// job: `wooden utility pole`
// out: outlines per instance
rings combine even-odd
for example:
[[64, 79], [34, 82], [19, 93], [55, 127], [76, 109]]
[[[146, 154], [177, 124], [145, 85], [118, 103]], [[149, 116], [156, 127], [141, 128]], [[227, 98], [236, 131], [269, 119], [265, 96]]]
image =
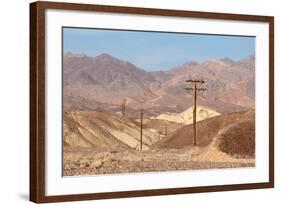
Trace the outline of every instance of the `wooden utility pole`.
[[124, 98], [123, 101], [121, 108], [121, 110], [123, 117], [126, 117], [126, 98]]
[[140, 104], [140, 112], [141, 116], [140, 123], [140, 150], [142, 150], [142, 143], [143, 145], [142, 140], [143, 124], [143, 116], [144, 112], [142, 102]]
[[198, 80], [190, 79], [185, 81], [188, 83], [192, 83], [194, 85], [191, 87], [186, 87], [185, 89], [188, 91], [193, 91], [193, 146], [197, 146], [197, 132], [196, 128], [197, 120], [196, 122], [197, 106], [197, 91], [206, 91], [206, 88], [199, 88], [196, 86], [200, 83], [201, 85], [205, 83], [205, 81], [203, 80]]

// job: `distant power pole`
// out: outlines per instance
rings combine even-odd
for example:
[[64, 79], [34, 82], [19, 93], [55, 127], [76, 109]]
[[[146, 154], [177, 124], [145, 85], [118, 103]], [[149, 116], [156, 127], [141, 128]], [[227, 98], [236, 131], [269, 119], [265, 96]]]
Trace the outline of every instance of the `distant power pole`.
[[123, 102], [121, 106], [121, 110], [123, 117], [126, 117], [126, 97], [125, 99], [124, 97]]
[[143, 116], [144, 112], [142, 102], [140, 104], [140, 112], [141, 116], [140, 123], [140, 150], [142, 150], [142, 143], [143, 145], [142, 140], [142, 136], [143, 132], [142, 134], [143, 130]]
[[197, 120], [196, 122], [196, 117], [197, 101], [196, 103], [197, 97], [197, 91], [206, 91], [206, 88], [198, 88], [197, 86], [199, 82], [201, 85], [205, 83], [205, 81], [203, 80], [198, 80], [190, 79], [185, 81], [188, 83], [192, 83], [194, 85], [191, 87], [186, 87], [185, 90], [190, 91], [190, 90], [193, 91], [193, 146], [197, 146], [197, 135], [196, 126]]

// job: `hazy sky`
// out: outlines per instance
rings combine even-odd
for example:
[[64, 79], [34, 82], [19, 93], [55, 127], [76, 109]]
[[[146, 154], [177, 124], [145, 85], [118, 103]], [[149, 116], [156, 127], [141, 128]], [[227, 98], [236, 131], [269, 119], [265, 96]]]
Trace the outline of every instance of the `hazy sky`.
[[83, 53], [92, 56], [96, 56], [102, 53], [107, 53], [120, 59], [128, 61], [143, 69], [150, 71], [155, 70], [166, 70], [183, 64], [191, 60], [201, 62], [208, 59], [218, 59], [228, 57], [237, 60], [247, 57], [247, 56], [255, 53], [255, 37], [249, 37], [232, 36], [210, 35], [189, 34], [169, 33], [149, 32], [127, 31], [122, 31], [91, 29], [68, 28], [63, 28], [63, 39], [64, 53], [69, 51], [75, 53]]

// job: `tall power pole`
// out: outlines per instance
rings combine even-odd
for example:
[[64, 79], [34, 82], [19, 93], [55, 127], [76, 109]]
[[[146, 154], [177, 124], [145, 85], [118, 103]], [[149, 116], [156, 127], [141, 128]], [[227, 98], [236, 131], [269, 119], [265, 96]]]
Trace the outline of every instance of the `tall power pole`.
[[121, 106], [121, 110], [123, 117], [126, 117], [126, 97], [125, 99], [124, 97], [123, 102]]
[[142, 143], [143, 145], [142, 140], [142, 136], [143, 132], [142, 134], [143, 130], [143, 113], [144, 115], [143, 105], [141, 101], [140, 106], [140, 112], [141, 116], [140, 123], [140, 150], [142, 150]]
[[197, 91], [204, 91], [207, 89], [205, 88], [199, 88], [196, 86], [200, 83], [201, 85], [205, 83], [205, 81], [203, 80], [190, 79], [185, 81], [188, 83], [192, 83], [194, 85], [191, 87], [186, 87], [185, 90], [189, 91], [193, 91], [193, 146], [197, 146], [197, 133], [196, 126], [197, 120], [196, 122], [197, 106]]

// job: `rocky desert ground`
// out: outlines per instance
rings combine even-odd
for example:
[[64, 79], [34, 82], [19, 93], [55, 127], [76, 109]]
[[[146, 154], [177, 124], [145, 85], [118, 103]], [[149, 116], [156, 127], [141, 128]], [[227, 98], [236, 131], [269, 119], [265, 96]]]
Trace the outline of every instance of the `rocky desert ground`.
[[218, 160], [213, 159], [205, 159], [200, 156], [205, 154], [206, 150], [201, 148], [195, 149], [192, 148], [188, 149], [155, 149], [147, 151], [125, 150], [127, 151], [110, 151], [96, 152], [90, 149], [81, 149], [77, 150], [67, 149], [64, 151], [65, 155], [64, 160], [64, 176], [85, 175], [108, 174], [125, 173], [150, 172], [186, 170], [230, 168], [254, 167], [255, 163], [255, 159], [237, 159], [229, 157], [220, 156]]

